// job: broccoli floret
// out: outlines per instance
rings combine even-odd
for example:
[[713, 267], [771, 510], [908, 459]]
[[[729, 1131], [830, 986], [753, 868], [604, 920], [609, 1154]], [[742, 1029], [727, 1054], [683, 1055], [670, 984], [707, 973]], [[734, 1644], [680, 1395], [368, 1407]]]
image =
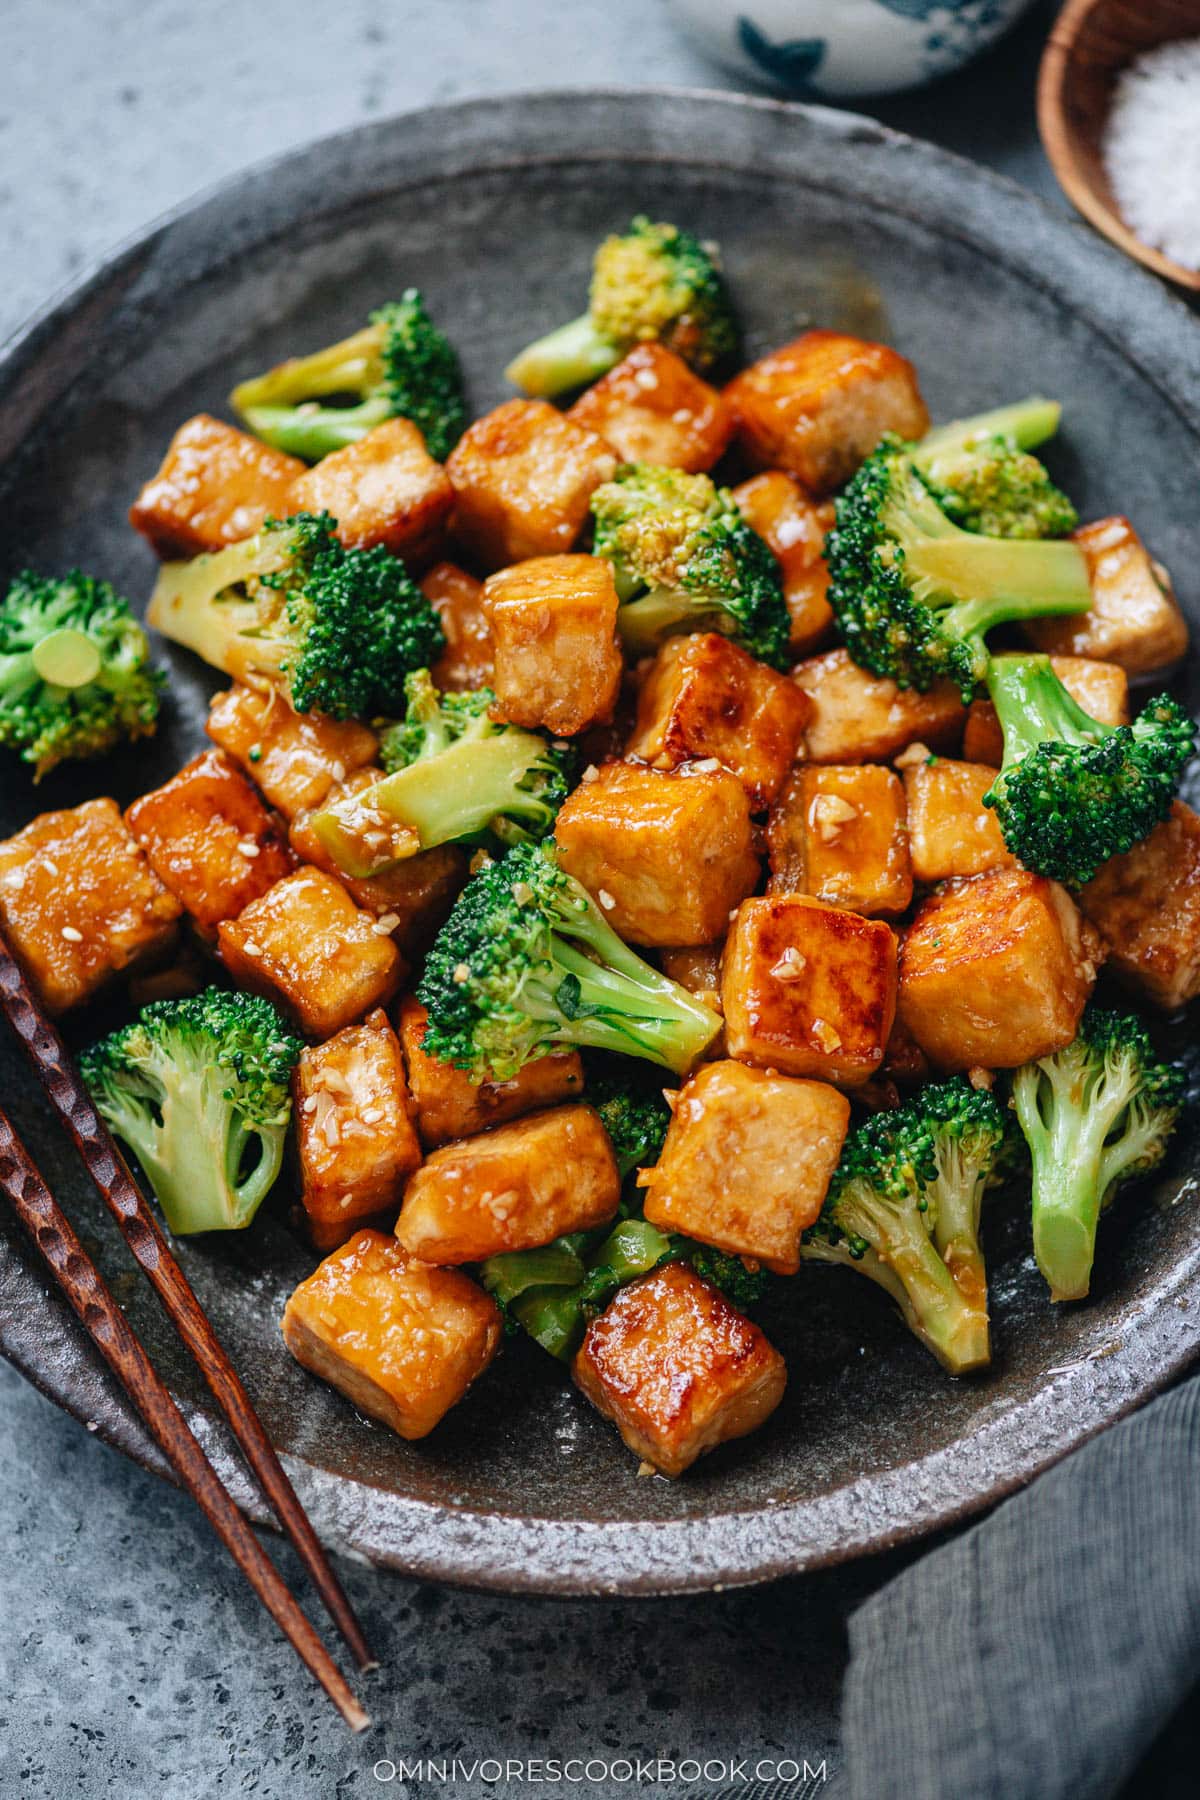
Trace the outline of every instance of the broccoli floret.
[[986, 682], [1004, 732], [1002, 770], [983, 801], [995, 810], [1006, 844], [1027, 868], [1074, 886], [1088, 882], [1102, 863], [1139, 843], [1167, 813], [1194, 745], [1196, 724], [1175, 700], [1162, 695], [1147, 703], [1133, 726], [1112, 727], [1093, 719], [1071, 696], [1044, 655], [1002, 655], [991, 659]]
[[938, 428], [911, 448], [912, 460], [948, 517], [968, 531], [1006, 538], [1050, 538], [1068, 535], [1078, 525], [1078, 515], [1069, 498], [1053, 484], [1045, 467], [1029, 450], [1056, 432], [1062, 408], [1054, 402], [1034, 398]]
[[932, 1194], [940, 1172], [934, 1120], [925, 1116], [918, 1096], [903, 1108], [874, 1114], [848, 1136], [818, 1220], [803, 1235], [801, 1254], [806, 1259], [844, 1264], [870, 1276], [894, 1298], [910, 1330], [954, 1374], [986, 1365], [990, 1355], [986, 1307], [959, 1286], [933, 1240], [935, 1222]]
[[730, 491], [717, 488], [708, 476], [649, 464], [626, 464], [593, 494], [594, 551], [612, 563], [621, 602], [617, 625], [626, 647], [636, 655], [652, 652], [667, 636], [678, 632], [717, 631], [732, 637], [754, 656], [781, 670], [789, 666], [788, 642], [790, 625], [777, 560], [764, 540], [746, 523]]
[[969, 701], [987, 669], [986, 632], [1007, 621], [1086, 611], [1092, 602], [1086, 560], [1076, 543], [1003, 541], [960, 530], [940, 507], [918, 473], [904, 444], [888, 436], [862, 465], [836, 503], [836, 526], [825, 544], [830, 573], [829, 598], [854, 661], [876, 674], [925, 692], [939, 678], [950, 677]]
[[303, 1045], [268, 1000], [212, 987], [194, 998], [148, 1004], [136, 1020], [90, 1047], [80, 1059], [81, 1072], [101, 1115], [137, 1158], [175, 1235], [247, 1227], [279, 1174], [291, 1111], [290, 1077]]
[[926, 1193], [934, 1244], [968, 1305], [980, 1314], [986, 1332], [987, 1310], [987, 1275], [980, 1239], [981, 1204], [987, 1190], [1003, 1181], [1016, 1164], [1011, 1116], [990, 1091], [975, 1088], [963, 1077], [922, 1087], [913, 1104], [930, 1130], [936, 1171]]
[[706, 1245], [694, 1245], [687, 1257], [696, 1273], [721, 1291], [734, 1307], [741, 1311], [750, 1311], [762, 1300], [768, 1289], [769, 1279], [767, 1272], [740, 1257], [726, 1253]]
[[426, 669], [411, 673], [405, 682], [406, 717], [382, 735], [382, 761], [389, 772], [382, 780], [321, 810], [312, 820], [313, 829], [344, 874], [360, 878], [376, 875], [405, 857], [447, 842], [489, 836], [505, 844], [539, 840], [548, 834], [570, 788], [575, 759], [571, 746], [489, 717], [494, 696], [489, 689], [440, 695]]
[[507, 367], [506, 378], [529, 395], [551, 398], [606, 374], [638, 341], [657, 340], [702, 372], [737, 355], [741, 332], [713, 249], [674, 225], [654, 222], [639, 214], [624, 235], [612, 235], [601, 244], [595, 255], [588, 312], [531, 344]]
[[614, 1227], [568, 1236], [537, 1250], [506, 1253], [490, 1258], [479, 1267], [480, 1278], [507, 1316], [557, 1359], [568, 1361], [578, 1348], [590, 1319], [599, 1314], [619, 1288], [673, 1258], [673, 1241], [643, 1219], [620, 1220]]
[[[276, 447], [311, 462], [361, 439], [372, 429], [394, 415], [409, 419], [420, 428], [431, 456], [440, 461], [448, 455], [465, 428], [466, 414], [459, 358], [450, 342], [429, 318], [421, 292], [409, 288], [400, 299], [371, 313], [369, 325], [350, 337], [305, 357], [291, 358], [262, 375], [240, 384], [230, 396], [231, 405], [255, 434]], [[343, 404], [319, 404], [341, 399]]]
[[691, 1067], [720, 1028], [717, 1016], [630, 950], [613, 931], [584, 887], [558, 866], [553, 844], [519, 845], [478, 872], [467, 885], [431, 949], [416, 993], [430, 1015], [424, 1043], [428, 1055], [467, 1070], [473, 1080], [513, 1078], [524, 1064], [563, 1044], [614, 1050], [653, 1061], [682, 1074]]
[[148, 638], [126, 603], [109, 584], [73, 570], [62, 578], [42, 577], [27, 569], [14, 579], [0, 605], [0, 742], [33, 765], [35, 781], [62, 762], [101, 756], [125, 740], [138, 739], [155, 731], [165, 675], [150, 665]]
[[146, 616], [152, 625], [217, 668], [243, 681], [281, 681], [296, 711], [320, 711], [337, 718], [361, 718], [397, 710], [407, 674], [437, 658], [446, 642], [435, 611], [400, 561], [381, 548], [346, 550], [334, 536], [335, 523], [328, 514], [298, 514], [283, 521], [268, 519], [258, 534], [223, 550], [162, 567]]
[[1033, 1160], [1032, 1216], [1035, 1257], [1056, 1301], [1082, 1299], [1089, 1290], [1099, 1216], [1123, 1182], [1155, 1168], [1163, 1159], [1184, 1100], [1184, 1070], [1158, 1059], [1145, 1028], [1135, 1015], [1088, 1006], [1077, 1037], [1066, 1049], [1018, 1068], [1012, 1079], [1012, 1101]]
[[585, 1059], [585, 1099], [597, 1110], [611, 1141], [622, 1179], [658, 1160], [670, 1122], [672, 1112], [664, 1093], [662, 1079], [646, 1063], [593, 1051]]

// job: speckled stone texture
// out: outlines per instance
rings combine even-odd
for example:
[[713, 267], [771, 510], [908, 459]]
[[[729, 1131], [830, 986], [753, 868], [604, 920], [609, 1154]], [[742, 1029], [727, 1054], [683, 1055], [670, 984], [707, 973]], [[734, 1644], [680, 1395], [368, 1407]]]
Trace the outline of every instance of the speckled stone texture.
[[[890, 1557], [751, 1593], [655, 1602], [512, 1601], [440, 1590], [344, 1563], [341, 1571], [386, 1665], [367, 1685], [375, 1731], [356, 1744], [343, 1733], [186, 1500], [90, 1438], [0, 1364], [0, 1797], [203, 1796], [247, 1793], [298, 1800], [367, 1794], [630, 1793], [630, 1788], [378, 1783], [371, 1769], [380, 1756], [787, 1754], [835, 1763], [845, 1614], [906, 1559]], [[212, 0], [203, 8], [167, 0], [6, 0], [0, 66], [0, 241], [6, 251], [0, 334], [90, 261], [201, 184], [310, 136], [434, 100], [532, 86], [648, 80], [726, 86], [643, 0], [344, 0], [335, 8], [283, 0]], [[1049, 2], [1002, 48], [952, 86], [875, 108], [889, 122], [990, 162], [1061, 203], [1036, 146], [1031, 107], [1033, 68]]]

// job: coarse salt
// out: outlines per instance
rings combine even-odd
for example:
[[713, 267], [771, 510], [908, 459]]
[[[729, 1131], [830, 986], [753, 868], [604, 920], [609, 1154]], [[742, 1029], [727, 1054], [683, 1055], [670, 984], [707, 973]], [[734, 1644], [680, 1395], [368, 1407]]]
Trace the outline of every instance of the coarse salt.
[[1165, 43], [1135, 59], [1118, 77], [1103, 147], [1104, 165], [1120, 214], [1141, 240], [1189, 269], [1200, 269], [1200, 43], [1200, 37]]

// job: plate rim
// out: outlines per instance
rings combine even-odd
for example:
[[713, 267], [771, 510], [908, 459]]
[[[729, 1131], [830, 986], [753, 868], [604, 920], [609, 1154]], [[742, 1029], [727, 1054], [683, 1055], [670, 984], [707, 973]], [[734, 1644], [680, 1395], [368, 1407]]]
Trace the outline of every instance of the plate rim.
[[[203, 229], [204, 216], [324, 161], [387, 170], [387, 150], [415, 132], [427, 141], [412, 184], [429, 180], [438, 135], [466, 137], [466, 151], [494, 150], [498, 120], [516, 121], [502, 156], [452, 164], [452, 171], [582, 161], [589, 151], [562, 143], [562, 129], [598, 107], [749, 119], [751, 128], [840, 143], [848, 152], [844, 188], [989, 253], [1068, 309], [1142, 375], [1200, 440], [1200, 321], [1186, 304], [1073, 217], [1057, 211], [1016, 181], [856, 112], [695, 86], [580, 86], [472, 97], [408, 110], [276, 151], [198, 190], [131, 234], [56, 291], [0, 345], [0, 456], [54, 398], [41, 379], [108, 298], [122, 298], [171, 235]], [[896, 1547], [984, 1510], [1160, 1391], [1200, 1352], [1200, 1326], [1188, 1325], [1172, 1301], [1181, 1287], [1200, 1284], [1200, 1242], [1193, 1257], [1175, 1266], [1126, 1328], [1154, 1358], [1153, 1376], [1142, 1366], [1123, 1382], [1124, 1358], [1074, 1364], [997, 1422], [1001, 1430], [1017, 1412], [1038, 1412], [1044, 1441], [1003, 1472], [987, 1471], [986, 1424], [949, 1448], [835, 1488], [818, 1499], [739, 1507], [672, 1521], [569, 1520], [436, 1505], [317, 1468], [297, 1456], [284, 1459], [324, 1539], [336, 1550], [421, 1578], [501, 1592], [568, 1595], [667, 1594], [748, 1585]], [[85, 1381], [55, 1380], [0, 1318], [0, 1351], [36, 1388], [106, 1441], [160, 1475], [165, 1466], [118, 1391], [100, 1417]], [[926, 213], [867, 191], [855, 149], [870, 159], [885, 151], [930, 179], [934, 197]], [[191, 1408], [188, 1417], [251, 1519], [269, 1525], [268, 1514], [207, 1412]], [[631, 147], [647, 158], [750, 172], [720, 132], [697, 135], [701, 148], [691, 155], [652, 143]], [[948, 184], [996, 201], [949, 225], [939, 214], [938, 191]], [[937, 1464], [962, 1456], [964, 1445], [980, 1463], [980, 1479], [938, 1481]], [[870, 1500], [861, 1529], [846, 1531], [846, 1498], [861, 1488]], [[820, 1542], [820, 1517], [827, 1508], [843, 1511], [836, 1542]], [[537, 125], [550, 117], [560, 136], [541, 149]], [[347, 198], [335, 191], [317, 211], [337, 213]], [[644, 1541], [634, 1567], [625, 1553], [638, 1536]], [[1151, 326], [1133, 340], [1130, 318]], [[394, 192], [399, 182], [388, 178], [377, 191]], [[261, 243], [268, 233], [260, 226], [248, 239]], [[589, 154], [609, 153], [598, 139]]]

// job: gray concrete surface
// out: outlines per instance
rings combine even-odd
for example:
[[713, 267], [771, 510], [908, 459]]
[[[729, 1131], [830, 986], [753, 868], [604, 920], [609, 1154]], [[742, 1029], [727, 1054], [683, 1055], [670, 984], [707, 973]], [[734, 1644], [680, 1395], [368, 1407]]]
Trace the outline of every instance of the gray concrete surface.
[[[352, 1566], [344, 1577], [386, 1664], [368, 1691], [377, 1726], [364, 1742], [348, 1741], [186, 1501], [90, 1438], [0, 1366], [0, 1795], [39, 1799], [256, 1794], [268, 1797], [517, 1793], [613, 1795], [632, 1791], [625, 1783], [380, 1782], [373, 1765], [418, 1757], [791, 1757], [837, 1768], [837, 1714], [847, 1612], [899, 1564], [877, 1561], [748, 1594], [651, 1604], [513, 1601], [434, 1589]], [[428, 101], [535, 86], [637, 81], [729, 86], [678, 38], [658, 6], [636, 0], [345, 0], [334, 8], [291, 0], [5, 0], [0, 7], [0, 154], [1, 336], [90, 260], [206, 182], [313, 135]], [[873, 109], [889, 122], [982, 158], [1063, 205], [1040, 155], [1032, 122], [1033, 68], [1051, 6], [1043, 5], [1007, 44], [954, 83]], [[634, 1792], [710, 1793], [712, 1784], [639, 1785]]]

